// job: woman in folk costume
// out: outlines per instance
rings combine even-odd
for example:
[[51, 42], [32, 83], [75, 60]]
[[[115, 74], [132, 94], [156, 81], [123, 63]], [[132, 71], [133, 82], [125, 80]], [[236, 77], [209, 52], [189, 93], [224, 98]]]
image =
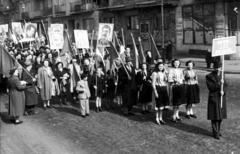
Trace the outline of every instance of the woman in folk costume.
[[[206, 80], [208, 91], [209, 89], [208, 104], [207, 119], [210, 120], [211, 120], [212, 127], [213, 137], [217, 139], [220, 139], [220, 136], [222, 136], [221, 132], [220, 132], [222, 120], [227, 118], [227, 111], [226, 98], [226, 94], [227, 88], [226, 90], [227, 85], [225, 80], [221, 78], [222, 68], [221, 64], [216, 64], [214, 67], [214, 71], [209, 74], [206, 75]], [[223, 84], [223, 89], [221, 89], [221, 85]], [[222, 97], [222, 104], [221, 101], [221, 95]]]
[[26, 82], [24, 81], [20, 81], [18, 75], [19, 77], [19, 73], [17, 68], [15, 68], [10, 70], [10, 75], [11, 75], [8, 81], [9, 95], [9, 114], [13, 119], [15, 124], [19, 124], [23, 122], [20, 119], [21, 116], [23, 115], [25, 106], [25, 97], [24, 90], [26, 87]]
[[149, 103], [153, 102], [152, 101], [152, 87], [151, 74], [147, 69], [147, 64], [143, 62], [141, 71], [138, 72], [136, 77], [136, 81], [139, 88], [139, 103], [143, 104], [142, 105], [142, 112], [143, 114], [148, 113], [150, 112], [148, 108]]
[[105, 93], [104, 89], [105, 91], [105, 77], [101, 67], [98, 67], [96, 73], [96, 75], [94, 81], [93, 86], [95, 90], [96, 100], [96, 112], [100, 112], [98, 111], [102, 112], [102, 99], [104, 93]]
[[44, 60], [43, 62], [43, 66], [38, 70], [38, 86], [40, 90], [41, 99], [43, 100], [43, 105], [44, 109], [52, 107], [50, 105], [51, 96], [52, 98], [53, 81], [55, 78], [51, 69], [49, 66], [49, 62], [48, 60]]
[[185, 71], [184, 69], [184, 74], [186, 89], [186, 104], [187, 102], [186, 109], [187, 113], [186, 118], [190, 119], [191, 117], [193, 118], [197, 118], [197, 117], [193, 112], [193, 108], [192, 110], [193, 104], [198, 104], [200, 101], [199, 92], [200, 94], [199, 89], [198, 80], [196, 72], [193, 70], [194, 62], [190, 60], [186, 62], [187, 69]]
[[38, 103], [38, 93], [39, 91], [37, 90], [36, 83], [37, 72], [36, 71], [32, 64], [31, 59], [27, 59], [25, 62], [26, 69], [27, 70], [22, 72], [22, 80], [26, 81], [28, 83], [26, 88], [24, 92], [25, 92], [25, 101], [26, 99], [25, 106], [26, 104], [25, 113], [27, 115], [36, 114], [35, 107]]
[[165, 106], [169, 105], [169, 99], [167, 86], [168, 82], [167, 84], [168, 79], [167, 74], [164, 68], [164, 64], [162, 62], [158, 62], [160, 63], [157, 63], [156, 67], [153, 73], [152, 74], [152, 86], [154, 91], [156, 102], [155, 108], [156, 112], [156, 120], [157, 124], [165, 124], [165, 122], [163, 119], [162, 114], [163, 116], [163, 111]]
[[57, 69], [55, 73], [55, 76], [57, 80], [59, 86], [60, 92], [60, 105], [65, 104], [65, 105], [67, 104], [67, 100], [71, 99], [69, 98], [69, 83], [70, 75], [69, 71], [65, 68], [63, 68], [63, 64], [62, 62], [58, 62], [56, 65]]
[[173, 108], [174, 114], [173, 112], [173, 117], [172, 121], [174, 122], [181, 121], [181, 119], [179, 115], [179, 106], [183, 104], [184, 104], [184, 93], [185, 95], [184, 88], [184, 83], [183, 85], [184, 78], [183, 71], [180, 67], [180, 61], [177, 59], [176, 59], [172, 61], [172, 66], [173, 68], [169, 70], [169, 73], [168, 80], [170, 83], [172, 87], [172, 102]]

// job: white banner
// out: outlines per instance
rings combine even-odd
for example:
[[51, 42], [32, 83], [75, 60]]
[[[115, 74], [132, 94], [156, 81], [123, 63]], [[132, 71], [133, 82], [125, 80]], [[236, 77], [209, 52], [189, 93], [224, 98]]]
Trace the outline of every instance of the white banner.
[[225, 37], [213, 39], [212, 52], [212, 57], [224, 55], [227, 55], [236, 53], [237, 49], [236, 47], [237, 43], [237, 39], [236, 36], [232, 36], [230, 37]]
[[63, 24], [51, 24], [51, 25], [48, 29], [48, 33], [50, 44], [50, 48], [53, 49], [61, 49], [63, 48], [64, 40], [63, 31], [64, 33], [64, 28]]
[[8, 28], [8, 24], [2, 24], [4, 25], [0, 25], [0, 42], [4, 42], [4, 41], [7, 37]]
[[111, 45], [108, 43], [112, 41], [113, 32], [114, 24], [104, 23], [99, 23], [98, 38], [97, 40], [99, 41], [97, 43], [98, 47], [108, 47]]
[[87, 30], [74, 30], [74, 33], [76, 46], [78, 49], [82, 49], [84, 48], [89, 49], [89, 41], [88, 34]]
[[23, 31], [22, 24], [19, 22], [12, 22], [12, 30], [14, 36], [15, 34], [17, 41], [18, 39], [18, 41], [23, 39]]

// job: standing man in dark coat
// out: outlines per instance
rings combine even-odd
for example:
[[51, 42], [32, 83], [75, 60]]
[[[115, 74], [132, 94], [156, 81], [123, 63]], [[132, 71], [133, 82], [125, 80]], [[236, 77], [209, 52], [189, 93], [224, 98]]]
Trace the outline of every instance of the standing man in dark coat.
[[[24, 90], [25, 94], [25, 106], [26, 104], [25, 111], [24, 115], [32, 115], [37, 113], [35, 109], [35, 107], [38, 103], [38, 92], [36, 86], [36, 80], [35, 76], [37, 76], [37, 72], [34, 68], [31, 61], [30, 60], [26, 60], [25, 63], [26, 67], [26, 71], [23, 71], [22, 74], [22, 80], [26, 81], [28, 83], [26, 89]], [[27, 70], [28, 72], [28, 73], [26, 72]]]
[[[123, 94], [122, 92], [123, 104], [123, 108], [124, 110], [127, 109], [127, 112], [124, 112], [124, 114], [129, 115], [134, 115], [131, 111], [133, 107], [133, 105], [136, 105], [137, 95], [137, 89], [136, 85], [135, 76], [136, 75], [135, 70], [132, 64], [131, 59], [130, 57], [126, 57], [126, 64], [125, 66], [126, 70], [122, 66], [119, 71], [119, 82], [123, 83], [122, 84]], [[127, 74], [128, 71], [128, 75]], [[127, 76], [129, 75], [129, 77]]]
[[[222, 120], [227, 118], [226, 99], [226, 88], [225, 90], [226, 84], [222, 78], [221, 80], [221, 67], [220, 65], [216, 65], [213, 72], [212, 72], [206, 76], [206, 80], [207, 86], [209, 90], [208, 105], [208, 113], [207, 117], [209, 121], [210, 119], [212, 124], [213, 137], [217, 139], [221, 136], [220, 129], [221, 124]], [[221, 91], [221, 84], [224, 84], [223, 91]], [[221, 105], [221, 94], [223, 97], [222, 107]]]
[[15, 124], [19, 124], [23, 122], [20, 120], [20, 116], [22, 116], [24, 112], [25, 104], [25, 99], [24, 90], [26, 86], [26, 82], [24, 81], [20, 81], [18, 75], [19, 77], [19, 72], [17, 68], [13, 68], [15, 69], [10, 70], [10, 74], [11, 76], [8, 81], [9, 95], [9, 114], [13, 119]]

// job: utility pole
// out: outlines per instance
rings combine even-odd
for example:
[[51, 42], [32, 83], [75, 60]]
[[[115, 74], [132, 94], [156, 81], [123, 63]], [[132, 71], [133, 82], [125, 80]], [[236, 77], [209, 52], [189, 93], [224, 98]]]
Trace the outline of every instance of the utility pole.
[[162, 49], [164, 49], [164, 41], [165, 43], [164, 37], [165, 33], [164, 35], [164, 0], [161, 0], [161, 14], [162, 18], [161, 16], [162, 22]]

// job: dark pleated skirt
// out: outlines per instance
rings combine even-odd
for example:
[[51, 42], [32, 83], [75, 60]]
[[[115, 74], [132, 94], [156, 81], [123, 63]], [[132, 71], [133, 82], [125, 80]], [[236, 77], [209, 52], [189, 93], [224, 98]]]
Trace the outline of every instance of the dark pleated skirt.
[[163, 107], [169, 105], [169, 98], [168, 93], [167, 86], [156, 86], [156, 89], [158, 94], [158, 98], [156, 98], [156, 107], [158, 108]]
[[140, 91], [139, 96], [139, 102], [143, 104], [146, 104], [152, 102], [152, 86], [147, 84], [144, 84], [142, 88], [142, 91]]
[[179, 106], [183, 104], [185, 104], [185, 87], [182, 83], [182, 85], [173, 85], [172, 88], [172, 105], [175, 106]]
[[187, 105], [196, 104], [198, 104], [200, 101], [200, 94], [199, 85], [197, 84], [193, 84], [195, 85], [186, 85], [186, 99]]

